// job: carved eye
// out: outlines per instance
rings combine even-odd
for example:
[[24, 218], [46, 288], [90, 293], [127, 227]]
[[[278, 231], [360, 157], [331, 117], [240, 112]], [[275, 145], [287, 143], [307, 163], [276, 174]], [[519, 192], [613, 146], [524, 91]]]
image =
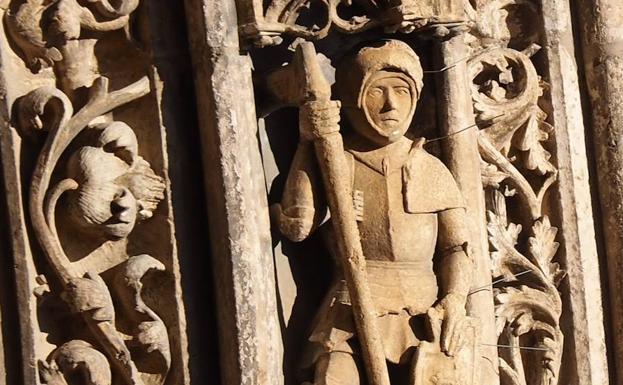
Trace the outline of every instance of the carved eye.
[[368, 91], [368, 95], [375, 98], [381, 97], [383, 94], [383, 90], [377, 87], [373, 87]]
[[396, 87], [395, 89], [396, 93], [402, 96], [409, 95], [410, 93], [410, 92], [409, 88], [405, 87]]

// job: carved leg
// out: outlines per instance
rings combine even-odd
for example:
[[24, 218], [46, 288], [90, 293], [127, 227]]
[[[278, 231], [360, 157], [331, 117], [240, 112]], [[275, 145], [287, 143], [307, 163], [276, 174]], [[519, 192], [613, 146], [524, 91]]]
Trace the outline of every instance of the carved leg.
[[315, 375], [315, 385], [360, 385], [360, 373], [359, 368], [352, 354], [341, 352], [334, 352], [323, 355], [319, 358], [316, 364]]

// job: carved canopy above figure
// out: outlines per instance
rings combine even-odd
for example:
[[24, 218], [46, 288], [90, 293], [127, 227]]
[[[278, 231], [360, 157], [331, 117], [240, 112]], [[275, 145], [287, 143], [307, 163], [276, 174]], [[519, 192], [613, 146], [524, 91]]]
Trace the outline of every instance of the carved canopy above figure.
[[[259, 47], [281, 43], [281, 34], [310, 39], [320, 39], [327, 36], [331, 28], [344, 33], [358, 33], [377, 27], [384, 27], [387, 32], [394, 32], [398, 31], [407, 33], [439, 25], [447, 26], [464, 24], [470, 20], [475, 11], [466, 0], [399, 0], [385, 1], [363, 0], [286, 0], [271, 0], [267, 6], [260, 0], [237, 0], [238, 4], [241, 35]], [[315, 12], [311, 27], [297, 24], [303, 11], [316, 7], [320, 7], [321, 18]], [[357, 15], [344, 18], [340, 15], [346, 13], [354, 13]]]

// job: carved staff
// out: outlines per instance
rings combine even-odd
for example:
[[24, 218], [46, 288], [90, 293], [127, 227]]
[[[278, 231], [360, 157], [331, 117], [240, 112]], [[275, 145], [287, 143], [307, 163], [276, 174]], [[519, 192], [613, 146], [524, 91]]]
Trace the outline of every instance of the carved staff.
[[303, 42], [297, 48], [293, 61], [295, 76], [303, 88], [303, 98], [302, 113], [308, 113], [307, 120], [312, 123], [313, 142], [331, 214], [331, 221], [338, 245], [338, 250], [350, 296], [357, 333], [361, 346], [368, 379], [370, 385], [390, 385], [389, 377], [382, 342], [376, 324], [376, 315], [367, 280], [366, 266], [353, 207], [350, 180], [345, 174], [349, 168], [344, 152], [343, 143], [337, 123], [331, 128], [318, 124], [321, 111], [332, 103], [340, 103], [331, 100], [331, 90], [329, 84], [321, 71], [313, 43]]

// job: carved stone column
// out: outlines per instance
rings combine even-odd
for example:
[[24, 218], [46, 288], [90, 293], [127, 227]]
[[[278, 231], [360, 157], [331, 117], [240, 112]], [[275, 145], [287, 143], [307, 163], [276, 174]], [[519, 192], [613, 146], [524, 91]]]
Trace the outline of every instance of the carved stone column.
[[[552, 0], [542, 4], [542, 20], [545, 38], [544, 51], [548, 62], [547, 69], [552, 112], [550, 121], [557, 128], [555, 149], [558, 165], [558, 190], [555, 196], [557, 203], [550, 204], [554, 208], [559, 207], [561, 224], [564, 234], [560, 241], [565, 251], [564, 263], [567, 271], [566, 283], [562, 284], [562, 291], [570, 293], [564, 297], [562, 327], [565, 338], [565, 352], [569, 358], [561, 373], [561, 383], [584, 384], [607, 384], [610, 380], [604, 328], [604, 312], [607, 307], [603, 304], [602, 283], [603, 261], [597, 250], [595, 226], [599, 226], [599, 217], [595, 216], [593, 188], [597, 183], [589, 177], [589, 163], [590, 139], [583, 119], [593, 113], [590, 109], [583, 111], [580, 96], [582, 86], [579, 82], [574, 52], [580, 49], [580, 42], [576, 40], [570, 3], [565, 0]], [[594, 2], [584, 2], [587, 10], [592, 9]]]
[[474, 263], [477, 280], [472, 283], [473, 287], [486, 287], [488, 290], [476, 291], [468, 297], [468, 311], [481, 322], [481, 342], [486, 343], [480, 347], [483, 358], [479, 361], [481, 365], [481, 380], [483, 384], [492, 385], [500, 382], [497, 373], [497, 356], [494, 309], [494, 305], [491, 293], [491, 266], [486, 229], [485, 206], [478, 147], [478, 134], [475, 124], [466, 59], [470, 53], [465, 42], [465, 33], [444, 30], [452, 36], [440, 37], [443, 41], [438, 42], [437, 62], [436, 67], [443, 70], [438, 76], [439, 84], [437, 92], [440, 103], [439, 116], [440, 135], [449, 137], [442, 141], [444, 159], [457, 181], [466, 201]]
[[612, 342], [613, 356], [616, 364], [617, 384], [623, 384], [623, 294], [623, 206], [623, 27], [623, 8], [620, 1], [610, 0], [584, 1], [576, 1], [579, 16], [584, 62], [584, 70], [591, 109], [589, 115], [591, 120], [602, 221], [608, 269], [611, 320], [612, 324]]
[[279, 384], [283, 382], [281, 371], [281, 345], [277, 315], [273, 261], [264, 176], [257, 138], [257, 129], [249, 58], [239, 52], [235, 3], [231, 0], [189, 1], [186, 5], [202, 141], [210, 232], [214, 261], [221, 355], [222, 382], [227, 384], [256, 385]]

